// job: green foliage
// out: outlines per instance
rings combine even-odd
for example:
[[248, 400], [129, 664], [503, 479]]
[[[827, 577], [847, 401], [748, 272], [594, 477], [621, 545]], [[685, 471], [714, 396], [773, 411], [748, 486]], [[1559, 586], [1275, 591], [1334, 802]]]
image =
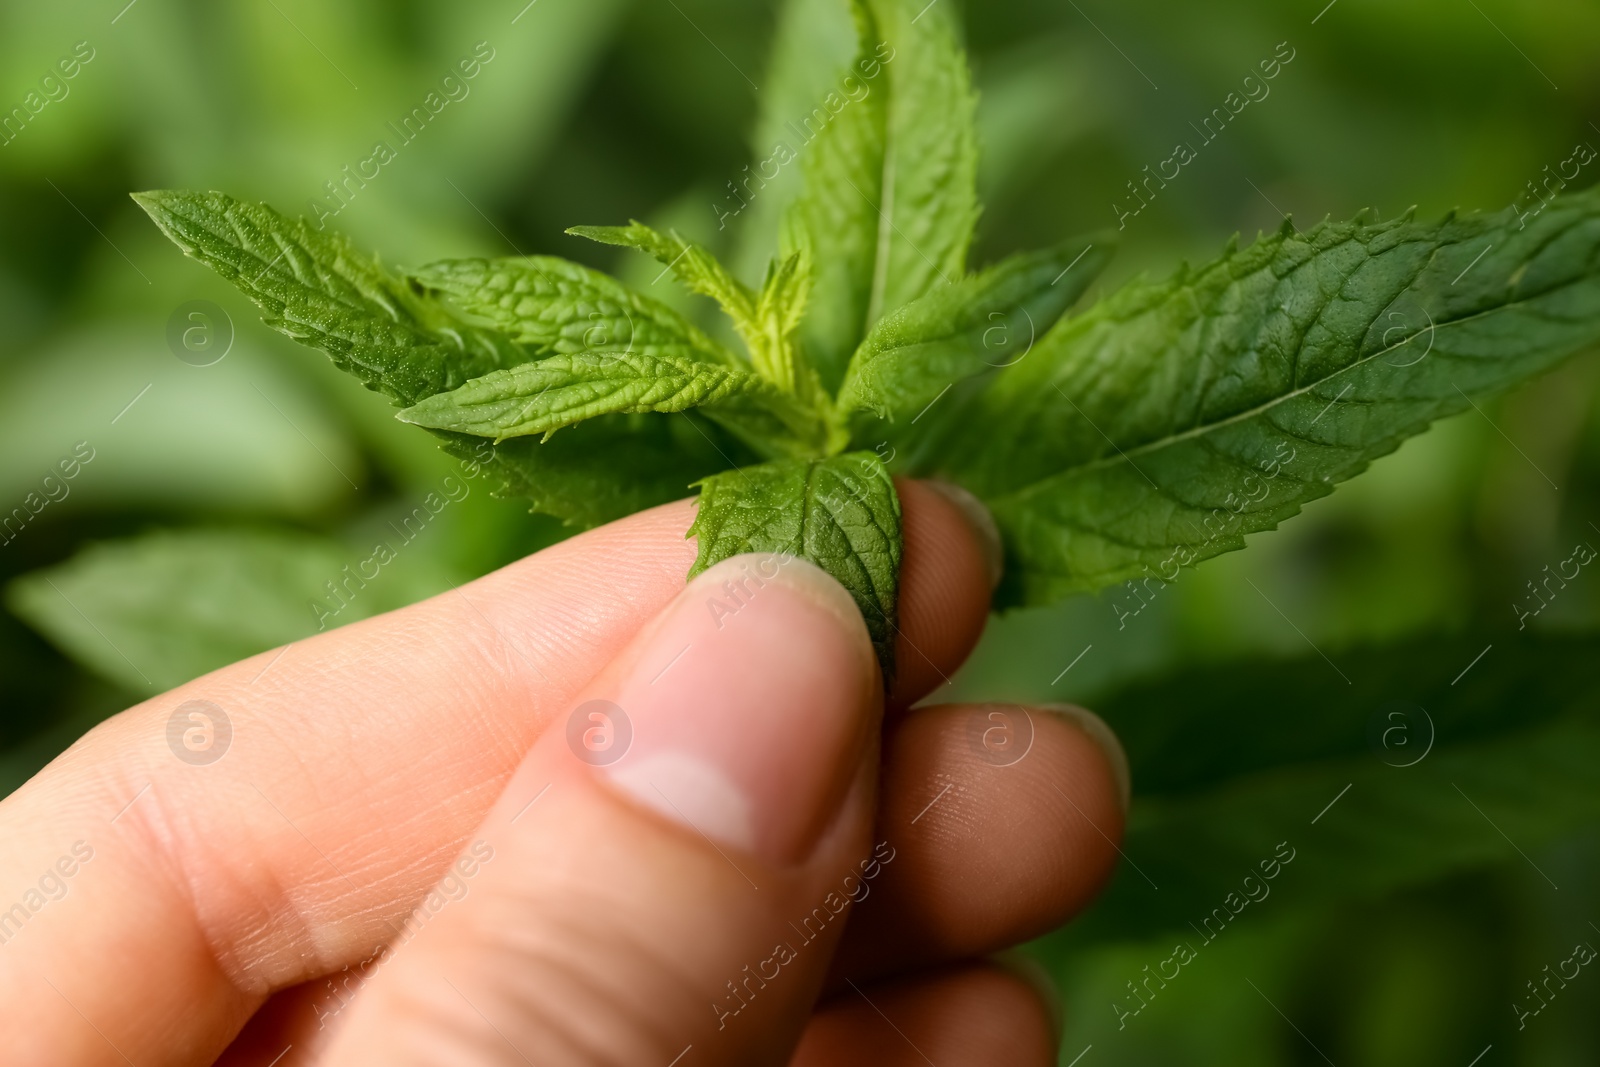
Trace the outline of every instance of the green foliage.
[[726, 465], [730, 456], [752, 461], [758, 460], [734, 438], [719, 433], [717, 426], [694, 423], [692, 413], [680, 421], [662, 422], [640, 416], [604, 415], [579, 424], [544, 442], [532, 437], [512, 438], [492, 445], [484, 438], [436, 430], [447, 453], [464, 462], [484, 461], [500, 495], [523, 499], [534, 512], [551, 515], [583, 528], [596, 526], [682, 497], [687, 486]]
[[703, 480], [697, 516], [690, 533], [698, 539], [698, 553], [691, 576], [721, 560], [743, 553], [782, 553], [807, 559], [840, 580], [860, 607], [887, 678], [892, 677], [894, 641], [897, 632], [897, 595], [902, 547], [900, 503], [887, 468], [874, 453], [860, 451], [818, 460], [791, 460], [726, 472]]
[[1428, 225], [1411, 222], [1323, 224], [1303, 235], [1290, 229], [1161, 284], [1132, 283], [1045, 337], [1035, 357], [1008, 370], [973, 404], [930, 461], [970, 486], [992, 506], [1012, 553], [1007, 600], [1039, 604], [1136, 576], [1170, 581], [1184, 565], [1242, 546], [1245, 534], [1271, 528], [1437, 419], [1465, 409], [1474, 397], [1503, 389], [1600, 339], [1600, 192], [1564, 197], [1527, 225], [1511, 210]]
[[867, 407], [883, 418], [912, 420], [952, 385], [1024, 360], [1032, 347], [1081, 296], [1110, 258], [1110, 236], [1099, 236], [1091, 244], [1075, 241], [1041, 252], [1021, 254], [906, 305], [884, 317], [869, 332], [856, 353], [840, 393], [840, 407], [847, 411]]
[[[1398, 700], [1428, 710], [1442, 746], [1488, 744], [1513, 733], [1542, 727], [1567, 712], [1594, 705], [1600, 680], [1577, 667], [1600, 649], [1600, 637], [1489, 633], [1478, 643], [1472, 635], [1420, 638], [1385, 647], [1364, 648], [1340, 657], [1351, 685], [1327, 685], [1334, 672], [1318, 655], [1225, 661], [1127, 685], [1097, 703], [1104, 718], [1116, 728], [1144, 795], [1173, 803], [1276, 768], [1390, 755], [1396, 764], [1423, 758], [1428, 734], [1425, 723], [1398, 718], [1403, 727], [1385, 738], [1381, 729], [1368, 736], [1374, 718], [1387, 728], [1382, 709]], [[1492, 644], [1492, 652], [1471, 668], [1472, 685], [1454, 684], [1475, 649]]]
[[[321, 232], [304, 219], [290, 219], [265, 206], [243, 204], [219, 193], [162, 192], [135, 194], [135, 199], [175, 244], [237, 286], [265, 312], [266, 323], [294, 339], [320, 348], [367, 386], [406, 407], [460, 387], [488, 373], [521, 365], [537, 353], [497, 331], [472, 325], [449, 307], [350, 247], [343, 238]], [[714, 441], [699, 443], [658, 427], [613, 420], [549, 453], [520, 446], [494, 447], [487, 460], [503, 493], [527, 497], [533, 509], [592, 526], [674, 498], [688, 481], [713, 469]], [[563, 314], [592, 326], [582, 310], [587, 294], [553, 286], [529, 296], [559, 321]], [[479, 455], [478, 444], [466, 434], [440, 431], [445, 450], [464, 460]], [[448, 268], [436, 266], [430, 276], [439, 278]], [[583, 279], [583, 272], [574, 268], [567, 276]]]
[[975, 102], [964, 56], [956, 39], [951, 6], [924, 7], [899, 0], [852, 0], [860, 49], [849, 73], [861, 95], [847, 88], [819, 100], [801, 122], [813, 143], [804, 147], [805, 188], [786, 221], [786, 243], [809, 249], [816, 266], [816, 313], [809, 317], [803, 336], [825, 383], [836, 385], [865, 333], [885, 314], [961, 278], [978, 213], [976, 189], [977, 148], [973, 125]]
[[410, 276], [471, 314], [488, 320], [515, 340], [535, 348], [541, 354], [562, 354], [615, 349], [730, 366], [740, 365], [736, 357], [667, 306], [636, 293], [608, 275], [556, 257], [538, 256], [485, 260], [449, 260], [418, 269]]
[[[915, 41], [893, 40], [928, 5], [879, 4], [864, 46], [847, 0], [697, 0], [695, 4], [141, 4], [94, 10], [73, 1], [0, 10], [0, 56], [19, 76], [11, 104], [44, 63], [86, 34], [100, 55], [0, 151], [0, 518], [58, 495], [0, 550], [0, 580], [137, 542], [148, 527], [310, 530], [331, 568], [273, 608], [238, 583], [282, 573], [280, 542], [290, 534], [241, 539], [229, 565], [173, 566], [130, 552], [128, 566], [32, 632], [13, 612], [0, 617], [0, 794], [17, 785], [103, 717], [153, 690], [95, 632], [96, 626], [150, 673], [140, 635], [157, 635], [171, 673], [159, 685], [262, 651], [314, 624], [302, 595], [365, 556], [397, 510], [412, 507], [459, 459], [524, 506], [475, 496], [400, 569], [442, 552], [456, 581], [488, 572], [560, 535], [681, 496], [699, 479], [784, 458], [782, 425], [752, 441], [702, 407], [675, 414], [605, 414], [540, 438], [426, 433], [395, 421], [384, 399], [261, 327], [226, 282], [172, 252], [123, 193], [173, 184], [242, 191], [293, 214], [323, 215], [310, 235], [422, 270], [382, 270], [396, 313], [369, 342], [410, 316], [408, 292], [448, 325], [435, 373], [472, 329], [513, 364], [626, 351], [757, 370], [741, 337], [643, 256], [617, 256], [555, 235], [576, 219], [626, 219], [677, 230], [725, 263], [758, 304], [766, 272], [807, 245], [792, 207], [820, 173], [834, 183], [817, 228], [836, 253], [793, 277], [810, 276], [800, 327], [789, 336], [828, 394], [842, 383], [859, 342], [900, 313], [891, 300], [867, 323], [882, 201], [873, 110], [885, 117]], [[1072, 699], [1105, 712], [1135, 763], [1132, 834], [1110, 896], [1043, 950], [1067, 1006], [1062, 1064], [1596, 1062], [1600, 985], [1575, 981], [1524, 1031], [1507, 1005], [1529, 996], [1525, 983], [1589, 936], [1584, 905], [1600, 891], [1586, 759], [1586, 638], [1521, 642], [1497, 631], [1420, 642], [1413, 635], [1508, 622], [1535, 588], [1560, 595], [1528, 628], [1590, 633], [1600, 624], [1600, 589], [1590, 569], [1564, 587], [1540, 571], [1592, 538], [1600, 489], [1600, 363], [1586, 356], [1493, 399], [1456, 380], [1481, 409], [1433, 427], [1276, 530], [1163, 586], [1166, 552], [1134, 584], [996, 618], [956, 685], [961, 698]], [[1426, 223], [1459, 204], [1529, 212], [1597, 171], [1572, 144], [1595, 144], [1592, 46], [1600, 9], [1584, 0], [1454, 0], [1296, 10], [1265, 2], [931, 6], [910, 28], [970, 27], [984, 207], [970, 264], [1113, 226], [1168, 144], [1189, 139], [1230, 87], [1287, 37], [1301, 55], [1119, 233], [1117, 260], [1054, 337], [1134, 274], [1213, 262], [1231, 232], [1277, 228], [1280, 209], [1349, 220], [1363, 206], [1419, 204]], [[943, 472], [987, 493], [985, 479], [1060, 474], [1101, 448], [1101, 462], [1118, 462], [1071, 404], [1025, 423], [1052, 380], [1163, 488], [1173, 487], [1122, 435], [1141, 389], [1203, 404], [1214, 363], [1232, 367], [1236, 388], [1251, 387], [1244, 349], [1162, 348], [1172, 363], [1148, 359], [1160, 329], [1132, 334], [1116, 355], [1139, 373], [1102, 382], [1012, 309], [982, 309], [980, 374], [933, 383], [916, 362], [876, 359], [892, 422], [839, 395], [830, 423], [818, 398], [806, 424], [852, 432], [844, 451], [876, 447], [897, 474]], [[1301, 852], [1257, 903], [1122, 1032], [1110, 1006], [1285, 838]], [[352, 176], [388, 128], [486, 35], [500, 56], [364, 186]], [[211, 368], [175, 361], [161, 342], [163, 324], [179, 304], [214, 300], [238, 327], [227, 360]], [[1425, 706], [1438, 738], [1415, 768], [1384, 767], [1366, 731], [1369, 717], [1396, 696]], [[330, 624], [449, 587], [388, 573]], [[1032, 601], [1061, 574], [1025, 570], [1017, 546], [1039, 516], [1017, 518], [1003, 604]], [[1375, 323], [1402, 341], [1434, 303], [1399, 301]], [[1355, 440], [1353, 390], [1309, 426]], [[73, 480], [41, 484], [87, 438], [98, 457]], [[1313, 639], [1355, 683], [1347, 687], [1319, 657], [1274, 658]], [[1377, 359], [1404, 365], [1426, 348], [1426, 336]], [[500, 368], [496, 358], [447, 382], [445, 392]], [[112, 604], [116, 589], [148, 591], [149, 605]], [[1458, 785], [1516, 844], [1503, 839], [1455, 790]]]
[[1279, 841], [1288, 840], [1306, 856], [1277, 888], [1301, 907], [1342, 897], [1378, 895], [1489, 863], [1526, 863], [1523, 854], [1600, 821], [1600, 796], [1593, 787], [1593, 764], [1600, 754], [1600, 682], [1584, 665], [1600, 652], [1600, 638], [1510, 637], [1501, 634], [1468, 685], [1452, 685], [1475, 641], [1432, 638], [1342, 656], [1355, 685], [1327, 684], [1333, 673], [1321, 656], [1229, 662], [1132, 685], [1101, 702], [1100, 710], [1125, 744], [1134, 777], [1146, 799], [1130, 826], [1123, 850], [1144, 874], [1124, 872], [1090, 921], [1066, 935], [1074, 944], [1187, 931], [1207, 914], [1195, 901], [1223, 895]]
[[[475, 435], [495, 442], [486, 460], [507, 489], [570, 521], [602, 521], [619, 509], [649, 503], [662, 458], [623, 464], [616, 452], [646, 431], [615, 417], [699, 411], [724, 426], [757, 454], [787, 459], [705, 481], [696, 532], [701, 536], [700, 568], [732, 551], [764, 548], [798, 552], [828, 568], [857, 596], [888, 670], [900, 544], [893, 484], [877, 456], [858, 459], [859, 477], [837, 456], [848, 444], [850, 408], [838, 410], [824, 382], [837, 383], [849, 353], [885, 312], [913, 305], [871, 339], [858, 376], [870, 402], [917, 376], [917, 396], [942, 372], [971, 376], [987, 313], [1022, 310], [1052, 322], [1084, 289], [1077, 281], [1041, 294], [1043, 272], [1061, 276], [1057, 252], [1019, 259], [965, 282], [963, 265], [976, 218], [974, 104], [965, 62], [945, 11], [923, 20], [903, 2], [856, 6], [861, 51], [856, 74], [882, 83], [838, 105], [856, 110], [836, 121], [832, 101], [816, 117], [821, 135], [806, 167], [811, 179], [785, 230], [791, 249], [770, 264], [759, 291], [745, 286], [703, 247], [636, 222], [626, 227], [579, 227], [568, 232], [648, 252], [689, 289], [717, 300], [745, 345], [748, 366], [668, 310], [585, 268], [545, 257], [436, 263], [407, 282], [311, 224], [214, 194], [149, 193], [136, 198], [169, 237], [253, 298], [274, 328], [328, 352], [337, 364], [404, 406], [400, 418], [443, 434], [447, 450], [464, 457]], [[554, 430], [606, 416], [588, 436], [602, 447], [548, 452]], [[803, 326], [832, 316], [834, 337], [800, 344]], [[940, 284], [959, 284], [954, 296], [930, 305], [912, 304]], [[814, 291], [827, 298], [817, 316], [806, 315]], [[870, 172], [853, 184], [846, 172], [865, 161]], [[847, 217], [830, 219], [829, 198]]]
[[251, 529], [157, 532], [137, 539], [91, 546], [67, 563], [19, 578], [5, 590], [8, 608], [108, 678], [138, 692], [161, 691], [258, 652], [310, 636], [330, 624], [325, 614], [320, 621], [314, 603], [337, 607], [339, 625], [391, 610], [438, 591], [445, 581], [436, 571], [408, 572], [402, 580], [373, 584], [351, 582], [344, 605], [329, 592], [329, 584], [346, 581], [346, 569], [363, 556], [332, 539]]
[[[1528, 222], [1514, 210], [1424, 225], [1412, 221], [1325, 223], [1302, 235], [1288, 223], [1275, 235], [1162, 283], [1132, 282], [1076, 317], [1062, 318], [1107, 262], [1110, 236], [1073, 240], [966, 276], [964, 263], [976, 218], [973, 92], [950, 18], [894, 0], [858, 0], [852, 7], [860, 46], [847, 83], [860, 89], [819, 109], [804, 164], [806, 184], [784, 223], [787, 254], [771, 262], [759, 291], [746, 286], [704, 246], [645, 225], [570, 228], [569, 233], [649, 253], [686, 287], [719, 303], [747, 350], [736, 356], [666, 308], [589, 269], [548, 257], [435, 263], [407, 283], [307, 224], [215, 194], [144, 193], [139, 201], [174, 241], [246, 291], [278, 330], [328, 351], [338, 364], [405, 405], [399, 418], [444, 434], [458, 456], [469, 438], [546, 440], [492, 456], [504, 484], [571, 522], [612, 516], [579, 501], [609, 483], [630, 483], [621, 500], [654, 501], [637, 467], [606, 469], [541, 451], [555, 430], [601, 416], [697, 413], [722, 425], [758, 456], [793, 461], [736, 481], [714, 480], [719, 509], [748, 486], [762, 486], [750, 509], [769, 514], [787, 491], [788, 528], [804, 530], [810, 480], [794, 474], [872, 436], [861, 407], [893, 422], [885, 440], [908, 446], [906, 469], [945, 474], [973, 489], [994, 511], [1009, 553], [1002, 604], [1040, 604], [1135, 577], [1160, 582], [1277, 524], [1442, 416], [1538, 372], [1600, 336], [1600, 193], [1566, 196]], [[817, 559], [854, 589], [866, 588], [842, 557]], [[956, 386], [959, 392], [922, 431], [910, 424]], [[600, 439], [637, 437], [639, 426], [613, 422]]]
[[715, 299], [748, 349], [749, 360], [759, 374], [812, 407], [825, 410], [828, 403], [815, 373], [796, 351], [793, 336], [806, 305], [812, 275], [801, 252], [771, 263], [759, 294], [742, 284], [708, 251], [674, 234], [663, 235], [635, 220], [627, 227], [573, 227], [567, 232], [605, 243], [638, 249], [652, 255], [692, 291]]
[[501, 335], [471, 327], [438, 303], [422, 298], [372, 258], [354, 250], [344, 237], [321, 231], [305, 219], [290, 219], [263, 205], [246, 204], [220, 193], [151, 191], [133, 197], [173, 243], [235, 285], [263, 311], [266, 324], [294, 339], [327, 352], [336, 364], [372, 388], [405, 405], [458, 386], [489, 371], [521, 362], [530, 355]]
[[[666, 356], [625, 352], [561, 354], [487, 374], [449, 392], [437, 393], [398, 413], [400, 420], [424, 427], [492, 438], [498, 443], [508, 438], [542, 434], [548, 439], [557, 429], [605, 414], [674, 413], [697, 407], [755, 443], [777, 443], [787, 424], [806, 429], [806, 413], [766, 380], [750, 372]], [[788, 447], [803, 452], [807, 442], [798, 440]]]
[[638, 221], [633, 221], [627, 226], [579, 226], [568, 228], [567, 233], [602, 243], [639, 250], [655, 258], [687, 288], [716, 301], [743, 335], [757, 333], [756, 296], [705, 249], [673, 233], [662, 234]]

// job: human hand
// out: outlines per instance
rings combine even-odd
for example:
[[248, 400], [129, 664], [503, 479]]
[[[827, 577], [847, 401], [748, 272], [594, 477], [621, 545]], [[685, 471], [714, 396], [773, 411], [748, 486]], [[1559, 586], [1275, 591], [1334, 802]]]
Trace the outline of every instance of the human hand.
[[[809, 563], [748, 556], [723, 562], [685, 588], [692, 503], [666, 505], [581, 535], [435, 599], [254, 657], [143, 703], [100, 725], [0, 806], [0, 1022], [8, 1065], [54, 1065], [631, 1064], [1054, 1064], [1052, 1013], [1031, 982], [985, 957], [1055, 926], [1084, 906], [1111, 870], [1127, 798], [1126, 766], [1108, 730], [1085, 713], [960, 705], [909, 708], [957, 669], [983, 629], [991, 583], [987, 542], [948, 496], [915, 482], [900, 484], [906, 523], [897, 678], [886, 700], [862, 620], [844, 590]], [[224, 709], [232, 738], [216, 755], [187, 755], [168, 724], [193, 699]], [[588, 718], [588, 700], [614, 701], [610, 724]]]

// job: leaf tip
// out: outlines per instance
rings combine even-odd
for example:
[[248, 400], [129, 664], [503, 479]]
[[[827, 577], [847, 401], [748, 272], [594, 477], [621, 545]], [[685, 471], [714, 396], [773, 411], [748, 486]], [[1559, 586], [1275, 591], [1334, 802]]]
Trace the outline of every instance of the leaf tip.
[[435, 394], [396, 412], [394, 416], [400, 422], [428, 429], [446, 430], [455, 428], [448, 417], [450, 409], [438, 399], [449, 394]]
[[130, 198], [151, 218], [159, 222], [160, 216], [166, 213], [168, 204], [183, 194], [173, 190], [157, 189], [153, 190], [138, 191], [129, 193]]
[[639, 247], [639, 231], [644, 227], [636, 220], [630, 220], [627, 226], [582, 225], [570, 227], [565, 230], [566, 234], [585, 238], [599, 243], [624, 247]]

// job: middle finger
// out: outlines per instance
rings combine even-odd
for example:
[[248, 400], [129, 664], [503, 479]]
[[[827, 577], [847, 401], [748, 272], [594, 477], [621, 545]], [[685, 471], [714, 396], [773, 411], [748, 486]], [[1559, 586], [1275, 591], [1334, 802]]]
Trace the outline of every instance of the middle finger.
[[1077, 708], [981, 704], [954, 704], [917, 709], [890, 722], [885, 736], [877, 835], [894, 856], [859, 896], [834, 971], [836, 977], [869, 978], [986, 954], [1044, 933], [1076, 914], [1094, 897], [1114, 867], [1128, 799], [1127, 760], [1110, 729], [1094, 715]]

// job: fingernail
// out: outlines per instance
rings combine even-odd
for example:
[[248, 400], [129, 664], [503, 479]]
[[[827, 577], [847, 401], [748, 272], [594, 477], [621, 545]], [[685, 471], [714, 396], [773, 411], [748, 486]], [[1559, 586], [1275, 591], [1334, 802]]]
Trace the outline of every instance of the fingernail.
[[1131, 801], [1131, 771], [1125, 751], [1115, 733], [1103, 719], [1082, 707], [1066, 704], [1047, 704], [1043, 707], [1070, 720], [1095, 742], [1105, 755], [1116, 782], [1121, 809], [1124, 814], [1128, 812]]
[[738, 556], [717, 564], [690, 583], [643, 637], [611, 699], [627, 713], [633, 730], [629, 749], [601, 773], [632, 800], [710, 840], [784, 865], [802, 859], [832, 820], [863, 757], [880, 706], [877, 666], [863, 620], [848, 593], [826, 573], [803, 559], [781, 554]]
[[979, 540], [990, 579], [991, 590], [998, 586], [1003, 573], [1004, 557], [1003, 545], [997, 523], [989, 510], [979, 499], [966, 489], [954, 483], [938, 479], [929, 479], [924, 483], [953, 504], [963, 515]]

